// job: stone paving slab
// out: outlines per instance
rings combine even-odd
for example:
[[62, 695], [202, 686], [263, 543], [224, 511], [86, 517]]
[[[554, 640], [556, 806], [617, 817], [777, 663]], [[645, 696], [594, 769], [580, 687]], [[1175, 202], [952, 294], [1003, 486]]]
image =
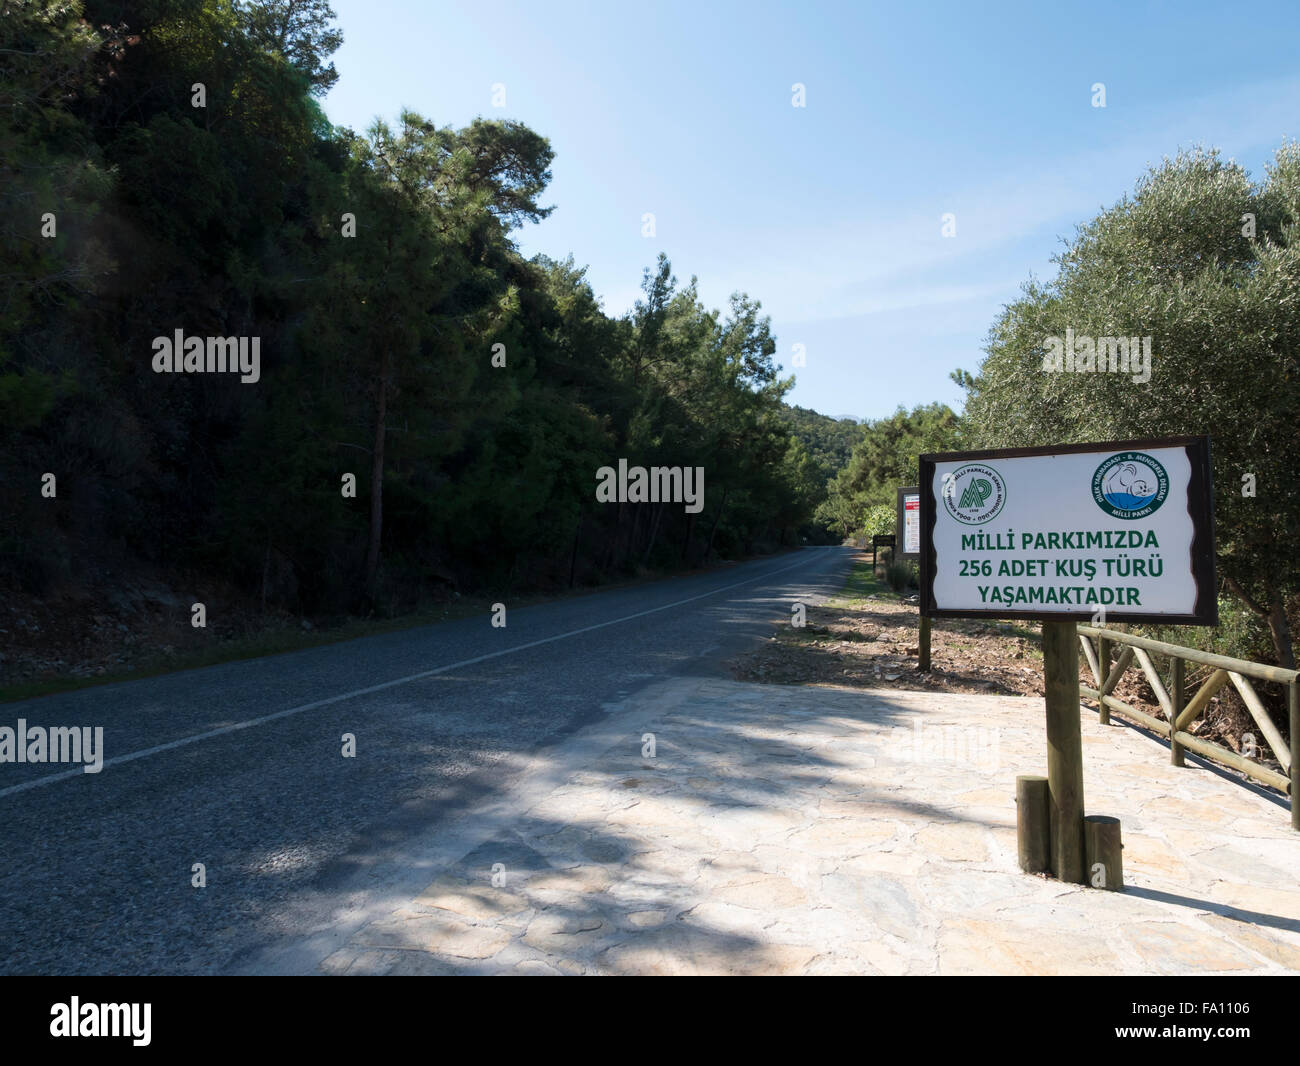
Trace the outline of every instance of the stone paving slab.
[[[1013, 781], [1018, 773], [1046, 773], [1044, 712], [1041, 698], [771, 686], [696, 678], [655, 685], [600, 723], [540, 757], [543, 786], [524, 793], [506, 817], [473, 817], [455, 830], [459, 859], [443, 864], [422, 892], [363, 925], [319, 965], [332, 974], [1276, 974], [1300, 972], [1300, 835], [1290, 830], [1288, 809], [1262, 791], [1202, 767], [1172, 768], [1166, 748], [1124, 724], [1100, 725], [1094, 712], [1083, 711], [1086, 810], [1122, 819], [1126, 891], [1105, 892], [1018, 872]], [[642, 755], [646, 732], [654, 734], [654, 758]]]

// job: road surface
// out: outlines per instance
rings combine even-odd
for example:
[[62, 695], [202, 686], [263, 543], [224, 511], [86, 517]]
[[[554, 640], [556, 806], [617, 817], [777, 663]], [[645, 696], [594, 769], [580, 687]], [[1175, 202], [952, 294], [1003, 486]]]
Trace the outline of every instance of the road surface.
[[[3, 705], [0, 726], [103, 726], [105, 763], [98, 775], [59, 765], [0, 764], [0, 973], [219, 973], [237, 970], [278, 942], [299, 937], [345, 905], [364, 908], [410, 840], [503, 791], [525, 758], [600, 718], [608, 706], [671, 678], [721, 676], [724, 661], [761, 636], [798, 601], [816, 604], [839, 589], [851, 562], [850, 548], [811, 548], [718, 570], [508, 611], [506, 628], [491, 628], [489, 615], [302, 651]], [[343, 735], [355, 735], [356, 758], [343, 758]], [[206, 887], [193, 887], [196, 864], [202, 864]]]

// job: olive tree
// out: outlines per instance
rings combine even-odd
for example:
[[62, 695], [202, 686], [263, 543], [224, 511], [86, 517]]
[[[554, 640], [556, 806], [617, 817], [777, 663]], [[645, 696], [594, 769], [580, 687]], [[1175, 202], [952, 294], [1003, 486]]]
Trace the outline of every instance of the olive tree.
[[[1300, 145], [1282, 146], [1259, 183], [1214, 150], [1192, 150], [1147, 171], [1133, 193], [1082, 226], [1058, 257], [1059, 275], [1047, 284], [1031, 280], [994, 323], [986, 339], [986, 358], [975, 375], [959, 370], [952, 377], [967, 389], [966, 428], [978, 447], [1022, 446], [1178, 434], [1209, 434], [1213, 456], [1218, 569], [1224, 588], [1267, 624], [1279, 664], [1294, 667], [1290, 621], [1300, 587], [1300, 482], [1297, 478], [1300, 365]], [[1108, 358], [1056, 370], [1049, 338], [1064, 338], [1068, 328], [1085, 337], [1151, 338], [1151, 366], [1113, 372]]]

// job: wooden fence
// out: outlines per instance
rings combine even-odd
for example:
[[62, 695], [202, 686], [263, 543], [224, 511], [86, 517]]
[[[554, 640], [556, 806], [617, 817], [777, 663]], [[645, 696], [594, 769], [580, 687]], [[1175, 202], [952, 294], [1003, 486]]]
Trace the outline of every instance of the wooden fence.
[[[1295, 799], [1300, 792], [1300, 672], [1187, 648], [1129, 634], [1080, 624], [1077, 628], [1083, 651], [1098, 687], [1079, 686], [1080, 695], [1097, 702], [1101, 723], [1108, 724], [1111, 709], [1170, 740], [1171, 762], [1176, 766], [1184, 766], [1184, 748], [1232, 768], [1291, 796], [1291, 826], [1300, 831], [1300, 806]], [[1231, 682], [1286, 774], [1280, 773], [1230, 749], [1195, 736], [1187, 731], [1218, 691]], [[1110, 695], [1123, 674], [1135, 662], [1139, 665], [1165, 714], [1167, 722], [1156, 718]], [[1280, 683], [1287, 688], [1290, 738], [1288, 744], [1262, 704], [1249, 679]], [[1186, 700], [1185, 677], [1187, 661], [1211, 667], [1213, 671], [1191, 698]], [[1171, 659], [1169, 683], [1162, 678], [1152, 659], [1152, 653]], [[1123, 646], [1117, 660], [1111, 664], [1112, 645]]]

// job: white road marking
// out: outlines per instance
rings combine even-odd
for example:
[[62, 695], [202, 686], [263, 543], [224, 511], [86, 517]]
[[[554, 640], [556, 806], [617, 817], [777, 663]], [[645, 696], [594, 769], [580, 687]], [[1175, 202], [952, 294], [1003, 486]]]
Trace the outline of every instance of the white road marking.
[[[301, 705], [271, 714], [237, 723], [146, 749], [104, 760], [100, 770], [284, 718], [310, 710], [381, 691], [425, 678], [604, 628], [677, 607], [783, 573], [801, 566], [810, 565], [826, 553], [818, 552], [812, 558], [717, 589], [633, 614], [457, 662], [372, 686]], [[0, 789], [1, 797], [84, 775], [84, 770], [79, 767]]]

